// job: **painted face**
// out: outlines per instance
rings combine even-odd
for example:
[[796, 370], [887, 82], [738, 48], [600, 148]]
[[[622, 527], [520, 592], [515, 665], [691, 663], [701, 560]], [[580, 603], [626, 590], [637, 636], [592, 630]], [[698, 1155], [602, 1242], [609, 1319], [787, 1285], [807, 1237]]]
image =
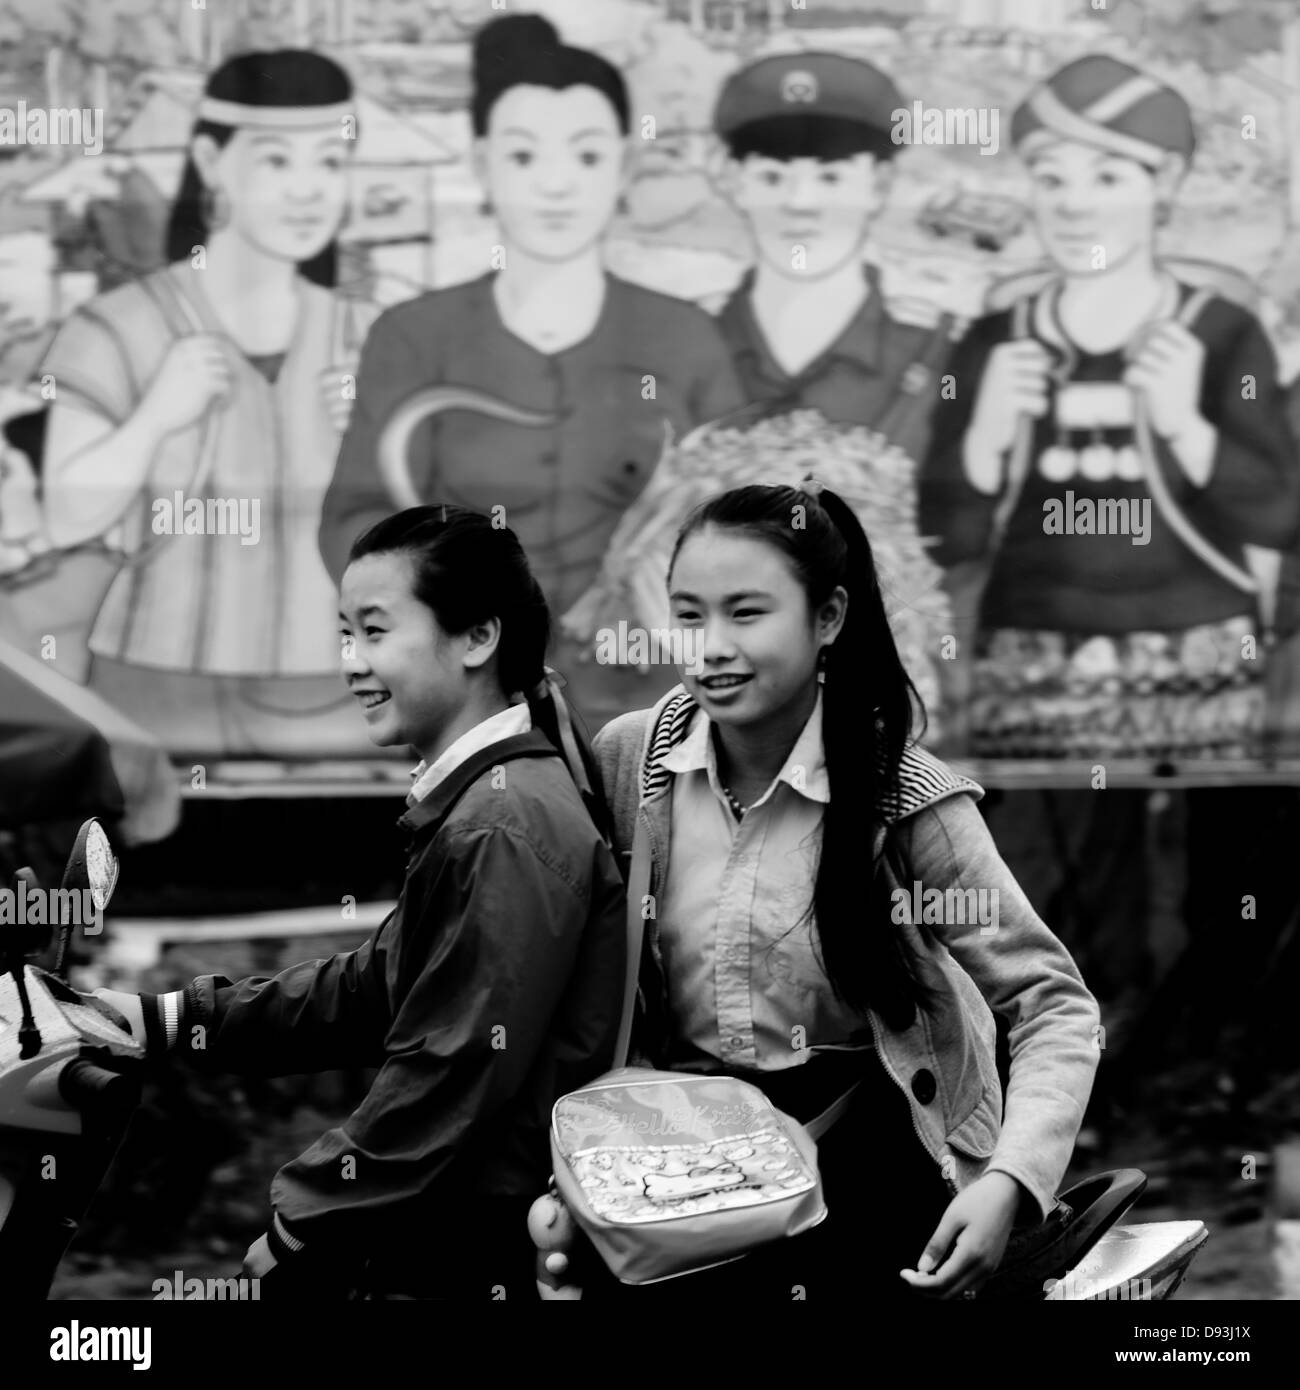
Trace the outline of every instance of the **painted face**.
[[829, 633], [838, 629], [810, 616], [806, 593], [785, 557], [772, 545], [736, 530], [706, 526], [683, 543], [669, 580], [672, 622], [687, 629], [702, 629], [700, 673], [682, 668], [683, 682], [708, 715], [718, 723], [744, 726], [764, 722], [800, 705], [815, 682], [819, 649]]
[[1047, 252], [1067, 273], [1086, 274], [1111, 269], [1128, 261], [1134, 254], [1149, 253], [1154, 239], [1157, 205], [1161, 192], [1156, 174], [1134, 160], [1079, 143], [1062, 141], [1047, 146], [1030, 161], [1033, 215]]
[[344, 140], [336, 123], [315, 128], [281, 132], [238, 130], [213, 160], [210, 180], [220, 187], [230, 203], [230, 226], [240, 236], [263, 253], [298, 264], [313, 259], [337, 237], [347, 199], [347, 166], [352, 142]]
[[506, 241], [539, 260], [565, 261], [582, 253], [599, 240], [613, 217], [623, 181], [626, 149], [611, 102], [593, 87], [578, 85], [561, 91], [520, 84], [507, 91], [492, 107], [487, 136], [477, 143], [476, 159]]
[[829, 162], [806, 157], [783, 161], [755, 154], [729, 164], [733, 203], [749, 222], [759, 259], [780, 275], [793, 279], [817, 278], [832, 273], [851, 260], [861, 259], [861, 247], [871, 224], [883, 206], [886, 180], [873, 156], [865, 153]]
[[466, 639], [450, 636], [439, 625], [433, 612], [414, 595], [412, 562], [406, 555], [389, 553], [366, 556], [347, 566], [340, 588], [340, 622], [343, 645], [342, 671], [349, 688], [359, 702], [371, 741], [379, 747], [411, 745], [426, 756], [467, 701], [468, 688], [461, 656]]

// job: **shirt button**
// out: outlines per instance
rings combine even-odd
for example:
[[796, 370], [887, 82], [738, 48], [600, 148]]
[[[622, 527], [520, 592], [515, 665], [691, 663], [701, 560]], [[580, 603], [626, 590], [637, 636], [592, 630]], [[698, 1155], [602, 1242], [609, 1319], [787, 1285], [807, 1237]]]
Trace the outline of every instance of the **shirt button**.
[[744, 1045], [744, 1039], [738, 1036], [736, 1036], [729, 1039], [729, 1047], [734, 1050], [740, 1050]]

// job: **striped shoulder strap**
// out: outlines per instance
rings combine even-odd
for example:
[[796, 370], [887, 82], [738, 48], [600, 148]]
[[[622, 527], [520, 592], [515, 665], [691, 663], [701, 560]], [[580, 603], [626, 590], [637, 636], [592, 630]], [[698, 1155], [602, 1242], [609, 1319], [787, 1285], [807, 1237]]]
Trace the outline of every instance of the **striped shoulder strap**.
[[961, 792], [983, 797], [984, 789], [972, 779], [954, 771], [943, 762], [915, 744], [907, 744], [902, 757], [898, 791], [884, 805], [884, 819], [891, 824], [903, 820], [943, 797]]
[[684, 690], [668, 700], [661, 710], [649, 735], [642, 763], [641, 800], [645, 801], [665, 788], [671, 780], [672, 773], [660, 766], [660, 761], [685, 735], [698, 704], [688, 692]]

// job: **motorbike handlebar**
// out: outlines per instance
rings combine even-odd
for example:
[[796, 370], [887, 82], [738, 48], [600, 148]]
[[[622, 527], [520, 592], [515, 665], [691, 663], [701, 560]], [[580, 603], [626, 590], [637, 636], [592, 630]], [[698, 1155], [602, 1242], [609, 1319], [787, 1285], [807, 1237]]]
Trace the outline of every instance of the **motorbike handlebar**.
[[66, 1065], [59, 1075], [59, 1093], [66, 1102], [79, 1110], [90, 1112], [116, 1111], [134, 1103], [137, 1098], [138, 1082], [131, 1076], [102, 1067], [84, 1058], [78, 1058]]

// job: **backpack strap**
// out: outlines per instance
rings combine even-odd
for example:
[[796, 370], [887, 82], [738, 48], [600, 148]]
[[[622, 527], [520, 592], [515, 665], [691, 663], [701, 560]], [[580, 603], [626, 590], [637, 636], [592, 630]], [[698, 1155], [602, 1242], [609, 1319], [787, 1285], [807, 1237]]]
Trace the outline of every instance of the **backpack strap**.
[[[626, 1066], [637, 1002], [640, 968], [644, 939], [642, 904], [649, 895], [652, 875], [652, 856], [649, 836], [638, 805], [634, 826], [630, 868], [628, 877], [626, 923], [627, 960], [622, 1010], [613, 1066], [619, 1068]], [[683, 690], [668, 699], [648, 728], [640, 760], [640, 802], [668, 787], [673, 774], [659, 765], [659, 761], [683, 736], [698, 705], [690, 693]]]

